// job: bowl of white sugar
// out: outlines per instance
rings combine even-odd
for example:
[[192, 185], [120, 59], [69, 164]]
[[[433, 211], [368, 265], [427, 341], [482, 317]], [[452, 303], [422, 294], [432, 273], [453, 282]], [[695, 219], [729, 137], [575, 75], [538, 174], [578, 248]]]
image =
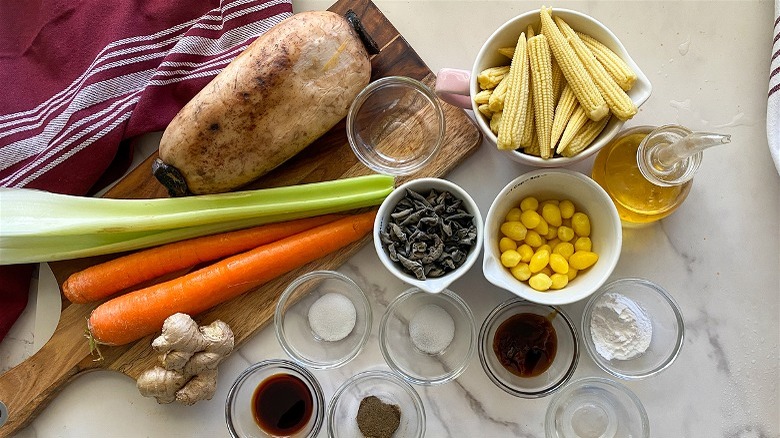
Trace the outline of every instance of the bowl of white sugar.
[[600, 368], [617, 377], [628, 380], [635, 380], [650, 377], [669, 367], [679, 354], [684, 338], [684, 323], [679, 307], [669, 293], [659, 285], [641, 278], [622, 278], [609, 283], [596, 292], [587, 303], [583, 313], [582, 328], [584, 343], [589, 355]]
[[316, 369], [328, 369], [338, 367], [350, 361], [362, 350], [368, 339], [372, 324], [372, 314], [369, 301], [361, 288], [351, 279], [345, 275], [334, 271], [312, 271], [299, 277], [289, 284], [278, 300], [274, 316], [275, 334], [284, 351], [293, 359], [304, 366]]
[[477, 336], [473, 314], [466, 302], [455, 293], [447, 289], [438, 294], [430, 294], [418, 288], [411, 288], [400, 295], [389, 305], [380, 323], [379, 339], [381, 352], [390, 368], [412, 383], [420, 385], [434, 385], [446, 383], [455, 379], [465, 371], [475, 351]]

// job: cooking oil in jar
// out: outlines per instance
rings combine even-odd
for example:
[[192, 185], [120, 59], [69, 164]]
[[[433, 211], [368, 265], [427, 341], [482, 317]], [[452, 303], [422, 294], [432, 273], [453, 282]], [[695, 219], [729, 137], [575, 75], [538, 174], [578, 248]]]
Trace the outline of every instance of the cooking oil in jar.
[[681, 205], [690, 190], [691, 181], [679, 186], [662, 187], [654, 184], [647, 180], [641, 172], [637, 163], [637, 153], [639, 145], [650, 131], [627, 133], [627, 134], [616, 139], [599, 152], [593, 166], [592, 178], [604, 188], [613, 200], [622, 221], [629, 224], [640, 224], [651, 223], [669, 215]]
[[593, 179], [601, 185], [610, 196], [617, 208], [623, 224], [628, 226], [646, 224], [659, 220], [673, 213], [685, 200], [691, 188], [693, 177], [701, 162], [703, 149], [730, 142], [730, 136], [712, 133], [695, 133], [679, 125], [666, 125], [657, 128], [642, 126], [626, 130], [599, 152], [595, 161], [592, 174]]

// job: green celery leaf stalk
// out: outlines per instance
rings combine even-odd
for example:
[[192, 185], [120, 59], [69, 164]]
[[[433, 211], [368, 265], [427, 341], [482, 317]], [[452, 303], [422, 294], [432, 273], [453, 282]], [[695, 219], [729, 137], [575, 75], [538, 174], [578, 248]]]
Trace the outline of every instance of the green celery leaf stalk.
[[223, 232], [274, 222], [279, 222], [377, 205], [393, 190], [393, 177], [382, 175], [370, 175], [324, 182], [229, 193], [178, 198], [132, 199], [91, 198], [57, 194], [29, 189], [0, 189], [0, 265], [62, 260], [128, 251], [195, 237]]

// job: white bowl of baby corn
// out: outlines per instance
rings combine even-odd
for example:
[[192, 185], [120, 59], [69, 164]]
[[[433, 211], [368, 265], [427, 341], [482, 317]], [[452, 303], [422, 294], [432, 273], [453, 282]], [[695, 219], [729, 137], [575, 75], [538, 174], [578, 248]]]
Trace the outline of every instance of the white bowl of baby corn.
[[[561, 19], [580, 35], [585, 34], [580, 39], [597, 58], [596, 62], [605, 69], [610, 79], [598, 79], [593, 82], [613, 80], [613, 86], [599, 85], [599, 89], [608, 89], [616, 85], [626, 93], [637, 109], [649, 98], [652, 88], [648, 79], [631, 57], [619, 39], [605, 26], [597, 20], [583, 13], [567, 9], [551, 8], [551, 16], [555, 19]], [[496, 146], [500, 143], [495, 129], [491, 129], [491, 119], [494, 123], [494, 128], [501, 125], [496, 123], [495, 114], [507, 114], [503, 110], [492, 112], [474, 99], [482, 90], [479, 74], [492, 67], [510, 65], [510, 58], [501, 52], [517, 45], [519, 36], [531, 26], [537, 36], [541, 31], [540, 10], [536, 9], [512, 18], [496, 30], [485, 42], [478, 54], [470, 74], [468, 87], [475, 118], [483, 134]], [[582, 160], [594, 154], [616, 136], [626, 122], [615, 115], [616, 111], [610, 103], [609, 110], [601, 123], [587, 118], [581, 128], [575, 129], [581, 123], [574, 123], [568, 133], [564, 132], [561, 136], [571, 140], [561, 147], [561, 142], [552, 142], [552, 157], [546, 158], [536, 155], [542, 152], [527, 153], [525, 150], [538, 149], [538, 145], [527, 149], [506, 149], [505, 154], [515, 161], [536, 167], [555, 167], [566, 166]], [[577, 116], [577, 111], [558, 110], [556, 102], [552, 107], [566, 119], [571, 120], [577, 117], [566, 117], [567, 112]], [[552, 63], [565, 63], [556, 58], [552, 39], [546, 38], [551, 50]], [[610, 59], [610, 52], [623, 61], [623, 66], [614, 63], [614, 58]], [[532, 63], [529, 81], [533, 87], [534, 72]], [[566, 85], [562, 85], [556, 93], [561, 96]], [[585, 66], [578, 60], [570, 65], [574, 65], [579, 62], [577, 70]], [[605, 93], [616, 95], [614, 88], [611, 92], [601, 91], [602, 98]], [[534, 130], [539, 126], [539, 122], [534, 120]], [[598, 117], [597, 112], [590, 111], [593, 117]], [[571, 75], [565, 74], [564, 84]], [[614, 96], [607, 100], [621, 100]], [[593, 79], [594, 75], [584, 72]], [[626, 67], [633, 75], [627, 73]]]

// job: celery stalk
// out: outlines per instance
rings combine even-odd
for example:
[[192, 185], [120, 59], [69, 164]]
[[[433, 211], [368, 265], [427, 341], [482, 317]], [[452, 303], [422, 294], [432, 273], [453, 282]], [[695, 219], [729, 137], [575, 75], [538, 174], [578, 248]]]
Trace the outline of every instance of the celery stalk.
[[178, 198], [164, 198], [143, 200], [76, 197], [26, 189], [0, 189], [0, 264], [54, 261], [133, 250], [190, 238], [264, 224], [360, 208], [379, 204], [393, 190], [393, 177], [381, 175], [371, 175], [324, 182], [239, 192]]

